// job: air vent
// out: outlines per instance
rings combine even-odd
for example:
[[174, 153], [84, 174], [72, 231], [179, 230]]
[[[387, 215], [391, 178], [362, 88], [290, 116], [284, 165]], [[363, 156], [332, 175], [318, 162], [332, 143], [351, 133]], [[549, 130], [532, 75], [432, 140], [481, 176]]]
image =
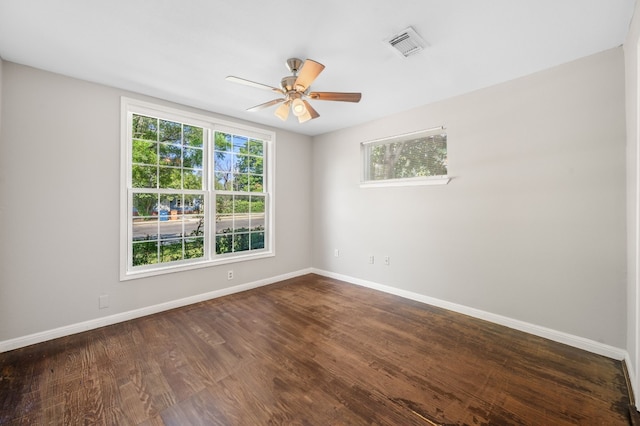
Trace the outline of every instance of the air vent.
[[405, 58], [420, 52], [426, 45], [425, 41], [420, 37], [412, 27], [408, 27], [408, 28], [399, 33], [389, 37], [386, 41], [395, 51], [401, 54]]

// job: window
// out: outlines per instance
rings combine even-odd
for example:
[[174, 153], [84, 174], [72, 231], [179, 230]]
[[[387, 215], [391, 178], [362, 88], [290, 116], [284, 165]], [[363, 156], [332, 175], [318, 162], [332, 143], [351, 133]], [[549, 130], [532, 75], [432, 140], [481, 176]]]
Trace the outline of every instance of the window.
[[216, 132], [215, 137], [214, 166], [216, 198], [216, 254], [223, 254], [264, 249], [265, 237], [265, 206], [266, 198], [264, 190], [264, 141], [228, 133]]
[[362, 143], [363, 165], [363, 181], [361, 186], [415, 185], [444, 184], [449, 182], [447, 167], [447, 135], [443, 127]]
[[219, 121], [213, 119], [123, 98], [123, 158], [121, 232], [121, 278], [125, 279], [273, 255], [272, 217], [271, 212], [272, 158], [274, 138], [272, 133]]

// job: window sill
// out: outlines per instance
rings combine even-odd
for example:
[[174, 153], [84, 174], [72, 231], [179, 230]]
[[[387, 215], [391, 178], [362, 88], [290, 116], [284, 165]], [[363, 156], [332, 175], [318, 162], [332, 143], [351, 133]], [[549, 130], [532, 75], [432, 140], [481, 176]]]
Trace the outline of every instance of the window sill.
[[275, 256], [274, 251], [266, 251], [258, 253], [225, 257], [220, 257], [214, 260], [204, 260], [197, 262], [170, 265], [147, 269], [131, 270], [121, 274], [120, 281], [125, 281], [179, 272], [198, 269], [215, 266], [245, 261], [261, 259]]
[[441, 177], [427, 178], [394, 179], [387, 180], [371, 181], [361, 182], [360, 188], [389, 187], [406, 186], [417, 186], [444, 185], [448, 184], [451, 178], [447, 176], [439, 176]]

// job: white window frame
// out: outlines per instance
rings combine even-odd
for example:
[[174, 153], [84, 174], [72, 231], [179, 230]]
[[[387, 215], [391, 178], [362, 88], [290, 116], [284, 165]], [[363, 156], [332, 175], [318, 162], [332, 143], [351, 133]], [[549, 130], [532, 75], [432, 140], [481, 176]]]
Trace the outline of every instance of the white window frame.
[[[275, 256], [275, 222], [274, 218], [275, 194], [275, 132], [222, 120], [208, 116], [126, 97], [121, 97], [121, 155], [120, 208], [120, 277], [121, 281], [219, 265], [242, 261], [252, 260]], [[132, 163], [132, 141], [131, 120], [132, 114], [137, 114], [166, 119], [198, 126], [204, 128], [203, 143], [203, 190], [206, 216], [204, 234], [205, 241], [204, 258], [132, 267], [133, 204]], [[239, 134], [264, 141], [264, 154], [265, 236], [264, 249], [244, 251], [217, 255], [215, 249], [215, 233], [216, 211], [215, 200], [216, 192], [213, 185], [213, 166], [214, 135], [215, 131]], [[175, 189], [165, 191], [176, 193]], [[189, 192], [187, 189], [177, 192]]]
[[360, 188], [366, 188], [400, 186], [447, 185], [451, 179], [448, 175], [430, 176], [422, 176], [406, 178], [400, 178], [372, 180], [367, 179], [370, 163], [369, 148], [376, 145], [389, 144], [398, 141], [413, 139], [421, 137], [427, 137], [442, 133], [446, 133], [446, 128], [442, 126], [394, 136], [363, 142], [361, 144], [361, 150], [362, 166]]

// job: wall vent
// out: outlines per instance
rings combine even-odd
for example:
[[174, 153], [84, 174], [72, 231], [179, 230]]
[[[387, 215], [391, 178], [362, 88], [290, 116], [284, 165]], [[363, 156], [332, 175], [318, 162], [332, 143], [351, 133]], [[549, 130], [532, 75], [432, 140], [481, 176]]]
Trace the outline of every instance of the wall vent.
[[423, 50], [426, 45], [425, 41], [422, 39], [412, 27], [409, 27], [404, 30], [386, 39], [386, 41], [394, 50], [405, 58], [418, 53]]

